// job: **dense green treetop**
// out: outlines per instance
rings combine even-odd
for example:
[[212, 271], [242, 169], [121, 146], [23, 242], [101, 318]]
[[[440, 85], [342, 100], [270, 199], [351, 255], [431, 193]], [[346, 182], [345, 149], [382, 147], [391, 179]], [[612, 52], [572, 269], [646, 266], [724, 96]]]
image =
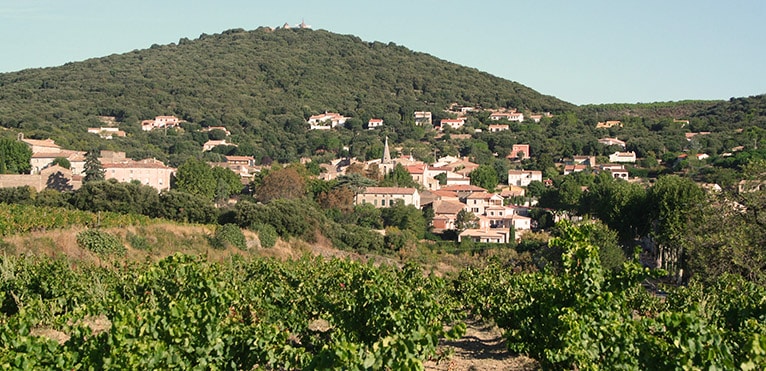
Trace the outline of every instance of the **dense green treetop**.
[[175, 175], [175, 180], [173, 188], [211, 201], [215, 195], [217, 180], [214, 175], [213, 170], [206, 162], [191, 158], [179, 166]]
[[28, 173], [31, 168], [31, 164], [30, 161], [32, 153], [30, 149], [25, 143], [8, 138], [0, 138], [0, 174], [19, 174]]

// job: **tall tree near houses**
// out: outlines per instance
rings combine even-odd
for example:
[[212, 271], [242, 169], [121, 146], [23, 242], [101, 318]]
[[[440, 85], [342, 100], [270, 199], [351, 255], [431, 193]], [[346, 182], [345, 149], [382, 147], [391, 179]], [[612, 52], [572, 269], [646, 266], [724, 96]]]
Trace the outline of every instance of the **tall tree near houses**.
[[690, 226], [690, 220], [700, 204], [705, 201], [705, 195], [702, 189], [692, 180], [673, 175], [660, 177], [647, 193], [647, 209], [652, 211], [653, 228], [652, 235], [656, 241], [655, 256], [660, 268], [666, 269], [670, 275], [677, 279], [682, 279], [686, 265], [685, 259], [687, 254], [685, 250], [684, 237]]
[[479, 219], [476, 215], [471, 212], [464, 209], [461, 209], [456, 216], [456, 220], [455, 224], [458, 234], [468, 229], [478, 228]]
[[31, 163], [30, 161], [32, 153], [29, 147], [25, 143], [8, 138], [0, 138], [0, 174], [23, 174], [28, 173], [31, 169]]
[[287, 167], [287, 168], [270, 171], [263, 179], [261, 183], [255, 190], [256, 199], [261, 202], [266, 203], [276, 199], [295, 199], [303, 197], [307, 191], [305, 178], [293, 167]]
[[105, 171], [98, 157], [100, 153], [99, 149], [94, 149], [87, 152], [85, 159], [84, 168], [84, 172], [85, 176], [82, 182], [99, 181], [105, 180]]
[[481, 165], [469, 174], [471, 184], [484, 188], [490, 192], [494, 192], [497, 187], [498, 183], [498, 177], [496, 172], [493, 166], [489, 165]]
[[403, 165], [397, 163], [392, 171], [384, 176], [384, 178], [380, 185], [390, 187], [400, 187], [417, 188], [418, 184], [414, 181], [410, 173], [406, 169]]
[[215, 200], [219, 202], [227, 199], [231, 196], [240, 194], [244, 188], [240, 176], [230, 169], [228, 168], [216, 166], [211, 168], [213, 176], [216, 180]]
[[211, 167], [206, 163], [200, 160], [194, 158], [190, 158], [178, 167], [175, 176], [174, 188], [180, 191], [192, 194], [203, 198], [207, 200], [211, 200], [215, 197], [216, 188], [218, 183]]

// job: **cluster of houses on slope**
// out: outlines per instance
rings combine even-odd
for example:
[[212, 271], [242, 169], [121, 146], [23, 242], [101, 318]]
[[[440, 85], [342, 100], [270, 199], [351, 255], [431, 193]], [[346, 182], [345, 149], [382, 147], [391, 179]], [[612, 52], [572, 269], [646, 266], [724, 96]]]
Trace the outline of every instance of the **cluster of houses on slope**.
[[[31, 165], [31, 174], [21, 174], [10, 177], [6, 175], [0, 176], [0, 186], [4, 187], [29, 186], [33, 187], [39, 191], [46, 188], [51, 188], [61, 190], [70, 189], [77, 189], [81, 186], [85, 168], [86, 152], [63, 149], [51, 139], [40, 140], [24, 138], [23, 134], [19, 134], [18, 140], [23, 142], [30, 147], [32, 154], [30, 161]], [[176, 170], [155, 159], [146, 159], [138, 161], [127, 158], [124, 152], [102, 151], [99, 160], [104, 170], [105, 179], [115, 179], [121, 182], [137, 181], [145, 185], [151, 186], [160, 191], [170, 189], [170, 176]], [[54, 164], [59, 159], [66, 159], [70, 165], [69, 170]], [[52, 184], [48, 181], [54, 178], [58, 180]]]
[[[463, 231], [459, 238], [469, 238], [478, 242], [509, 242], [511, 226], [518, 233], [514, 234], [518, 239], [524, 232], [531, 229], [532, 225], [527, 206], [508, 205], [513, 196], [524, 196], [526, 187], [533, 181], [546, 183], [541, 170], [508, 170], [508, 186], [492, 193], [470, 184], [469, 174], [479, 166], [465, 158], [459, 158], [448, 156], [440, 158], [433, 164], [428, 164], [408, 156], [392, 158], [386, 140], [383, 158], [360, 163], [364, 171], [378, 171], [382, 174], [392, 171], [396, 164], [401, 164], [409, 173], [421, 189], [394, 187], [370, 187], [355, 197], [356, 204], [371, 204], [376, 207], [389, 207], [399, 200], [406, 205], [412, 205], [419, 208], [430, 207], [434, 212], [433, 225], [436, 231], [456, 229], [457, 215], [461, 210], [469, 211], [478, 217], [477, 227]], [[607, 171], [615, 178], [628, 180], [629, 176], [624, 163], [631, 163], [636, 161], [634, 152], [617, 152], [610, 156], [610, 164], [597, 164], [596, 156], [575, 156], [563, 164], [564, 174], [587, 170], [596, 172]], [[353, 159], [346, 159], [344, 163], [339, 161], [327, 166], [328, 171], [324, 173], [325, 179], [330, 179], [339, 175], [352, 164]], [[529, 144], [516, 144], [509, 158], [522, 159], [529, 156]]]
[[[174, 129], [179, 127], [181, 120], [174, 116], [157, 116], [152, 120], [142, 120], [141, 125], [142, 131], [151, 131], [161, 129]], [[96, 134], [105, 139], [113, 139], [113, 137], [123, 137], [127, 134], [115, 126], [116, 122], [115, 118], [110, 116], [98, 116], [101, 121], [109, 125], [96, 128], [88, 128], [88, 133]], [[237, 146], [236, 144], [229, 142], [225, 139], [209, 140], [203, 144], [202, 151], [209, 151], [218, 146]], [[212, 126], [201, 128], [201, 132], [209, 132], [215, 130], [219, 130], [224, 133], [227, 137], [231, 135], [230, 131], [225, 126]]]
[[[63, 149], [51, 139], [40, 140], [24, 138], [23, 134], [19, 134], [18, 140], [28, 145], [32, 153], [30, 160], [31, 174], [14, 174], [0, 175], [0, 188], [9, 187], [30, 186], [39, 191], [48, 188], [60, 190], [75, 190], [81, 187], [84, 174], [86, 158], [86, 152]], [[114, 179], [120, 182], [137, 182], [155, 188], [159, 192], [170, 188], [170, 180], [176, 169], [168, 166], [156, 159], [134, 160], [126, 157], [125, 152], [109, 151], [103, 150], [100, 154], [99, 161], [104, 171], [105, 180]], [[227, 167], [241, 176], [244, 184], [248, 183], [254, 173], [260, 170], [252, 156], [224, 156], [225, 162], [209, 164], [213, 166]], [[70, 165], [68, 169], [55, 164], [61, 159], [66, 159]]]
[[[382, 175], [392, 171], [397, 164], [402, 165], [421, 188], [385, 187], [368, 187], [355, 196], [355, 204], [370, 204], [377, 208], [390, 207], [399, 202], [419, 208], [432, 208], [434, 213], [433, 226], [436, 231], [455, 229], [458, 215], [462, 209], [472, 213], [478, 217], [475, 227], [462, 231], [459, 236], [459, 240], [466, 238], [479, 242], [498, 243], [509, 243], [511, 236], [511, 227], [515, 230], [517, 239], [526, 231], [531, 229], [532, 224], [528, 214], [529, 209], [518, 206], [506, 206], [506, 198], [525, 195], [521, 184], [529, 185], [529, 181], [510, 183], [498, 193], [489, 193], [484, 189], [470, 184], [468, 174], [479, 166], [466, 158], [442, 157], [431, 165], [405, 156], [392, 159], [386, 139], [383, 158], [362, 163], [365, 170], [379, 171]], [[542, 175], [539, 171], [534, 173], [533, 180], [541, 180]], [[343, 173], [341, 169], [335, 176]], [[348, 161], [345, 167], [351, 166]]]
[[[454, 129], [460, 129], [465, 125], [467, 118], [466, 114], [481, 111], [474, 107], [461, 107], [458, 109], [454, 102], [446, 112], [451, 113], [457, 113], [457, 118], [444, 118], [435, 123], [433, 119], [432, 112], [424, 111], [415, 111], [413, 115], [415, 126], [433, 127], [439, 131], [447, 127]], [[307, 122], [311, 130], [327, 130], [332, 129], [344, 124], [349, 118], [338, 113], [325, 111], [323, 114], [313, 115], [308, 118]], [[524, 114], [514, 109], [504, 109], [489, 110], [490, 114], [489, 119], [493, 121], [508, 122], [523, 122], [525, 118]], [[371, 118], [367, 124], [367, 129], [372, 130], [382, 127], [384, 123], [382, 118]], [[489, 131], [494, 132], [508, 130], [510, 125], [499, 123], [489, 125]], [[532, 114], [528, 118], [535, 122], [539, 122], [544, 117], [553, 117], [549, 112], [541, 114]]]

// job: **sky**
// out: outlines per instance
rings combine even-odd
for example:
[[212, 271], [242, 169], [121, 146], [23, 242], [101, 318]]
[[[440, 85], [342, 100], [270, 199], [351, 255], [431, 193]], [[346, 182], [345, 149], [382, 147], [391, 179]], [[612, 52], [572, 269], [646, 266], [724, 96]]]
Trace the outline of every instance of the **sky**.
[[525, 85], [539, 92], [577, 104], [666, 102], [692, 99], [713, 100], [764, 94], [766, 87], [766, 0], [496, 0], [457, 1], [453, 0], [270, 0], [185, 0], [0, 0], [0, 73], [54, 66], [177, 42], [181, 38], [195, 39], [202, 33], [212, 34], [235, 28], [250, 30], [263, 26], [279, 27], [286, 23], [297, 25], [303, 20], [313, 28], [357, 36], [366, 41], [394, 42], [399, 45]]

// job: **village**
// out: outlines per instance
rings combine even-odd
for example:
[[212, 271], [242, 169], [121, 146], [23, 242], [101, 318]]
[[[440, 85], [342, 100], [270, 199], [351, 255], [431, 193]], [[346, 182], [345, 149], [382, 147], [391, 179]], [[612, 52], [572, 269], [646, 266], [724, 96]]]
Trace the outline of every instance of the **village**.
[[[354, 197], [354, 204], [370, 204], [377, 208], [389, 207], [398, 202], [423, 210], [429, 208], [433, 213], [431, 227], [434, 234], [458, 230], [457, 240], [469, 239], [481, 243], [507, 243], [518, 242], [524, 234], [538, 227], [529, 213], [538, 201], [533, 197], [527, 197], [526, 189], [533, 181], [551, 187], [552, 180], [544, 177], [542, 171], [520, 168], [523, 160], [529, 159], [532, 150], [529, 144], [515, 144], [505, 160], [516, 165], [507, 172], [507, 182], [486, 189], [471, 183], [470, 174], [480, 166], [466, 157], [442, 156], [429, 163], [402, 154], [402, 148], [390, 148], [387, 135], [382, 158], [360, 161], [355, 158], [337, 158], [321, 165], [320, 179], [330, 181], [346, 174], [349, 169], [384, 176], [400, 165], [411, 176], [416, 187], [384, 187], [372, 186], [361, 189]], [[47, 187], [62, 191], [78, 189], [82, 184], [87, 153], [61, 148], [51, 139], [28, 139], [19, 133], [18, 140], [27, 144], [32, 152], [30, 174], [0, 176], [0, 187], [30, 186], [39, 191]], [[134, 160], [126, 157], [125, 152], [101, 151], [98, 159], [104, 170], [105, 180], [113, 179], [119, 182], [135, 182], [152, 187], [161, 192], [169, 189], [175, 169], [155, 159]], [[636, 152], [617, 151], [608, 156], [609, 163], [597, 163], [596, 156], [574, 156], [569, 159], [562, 159], [557, 165], [563, 175], [584, 171], [609, 173], [614, 178], [632, 182], [625, 164], [636, 164]], [[442, 133], [446, 131], [469, 137], [464, 127], [468, 114], [474, 114], [481, 109], [453, 104], [445, 111], [455, 117], [433, 120], [432, 112], [416, 111], [412, 117], [414, 124]], [[489, 110], [487, 132], [494, 133], [509, 130], [512, 123], [529, 122], [537, 123], [545, 117], [550, 118], [550, 113], [524, 115], [514, 109]], [[213, 162], [208, 165], [227, 168], [239, 175], [244, 189], [264, 167], [253, 156], [227, 155], [224, 162]], [[309, 116], [306, 122], [310, 130], [330, 130], [344, 125], [349, 118], [333, 111]], [[157, 130], [180, 130], [181, 120], [174, 116], [158, 116], [153, 119], [141, 121], [141, 130], [145, 132]], [[119, 129], [113, 117], [98, 117], [106, 125], [88, 129], [88, 133], [95, 134], [106, 140], [125, 136], [125, 132]], [[199, 129], [204, 132], [219, 131], [224, 137], [209, 140], [202, 145], [201, 151], [210, 151], [219, 146], [237, 146], [225, 139], [231, 134], [224, 126], [211, 126]], [[625, 150], [625, 142], [616, 138], [606, 137], [598, 140], [599, 144]], [[364, 129], [381, 130], [386, 126], [383, 119], [371, 118]], [[599, 122], [597, 127], [604, 128], [621, 125], [620, 121]], [[564, 213], [548, 210], [559, 219]], [[69, 164], [68, 168], [59, 165], [62, 158]], [[312, 161], [306, 157], [302, 163]]]

